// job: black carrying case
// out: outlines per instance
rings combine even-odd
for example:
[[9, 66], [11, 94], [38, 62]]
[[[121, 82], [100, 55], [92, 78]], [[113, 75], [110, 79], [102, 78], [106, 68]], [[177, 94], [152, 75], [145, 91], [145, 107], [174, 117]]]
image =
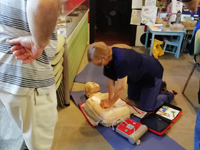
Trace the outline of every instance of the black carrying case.
[[[176, 106], [170, 104], [164, 103], [163, 105], [154, 110], [154, 112], [148, 114], [140, 120], [140, 123], [146, 125], [148, 128], [148, 130], [158, 135], [163, 135], [166, 131], [166, 130], [170, 128], [172, 124], [173, 123], [179, 118], [182, 113], [182, 109]], [[165, 113], [168, 111], [173, 113], [171, 115], [175, 114], [173, 112], [175, 111], [177, 115], [172, 118], [170, 118], [170, 115], [169, 113]], [[163, 110], [164, 111], [164, 108], [166, 108], [168, 107], [165, 112], [163, 112], [163, 113], [159, 110]], [[162, 116], [164, 114], [168, 114], [169, 116], [166, 117]], [[170, 111], [171, 110], [173, 111]]]

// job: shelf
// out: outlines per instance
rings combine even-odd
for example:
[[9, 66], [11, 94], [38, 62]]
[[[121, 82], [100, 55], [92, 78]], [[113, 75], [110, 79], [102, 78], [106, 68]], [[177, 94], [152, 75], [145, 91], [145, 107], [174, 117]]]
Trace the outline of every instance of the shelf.
[[[80, 21], [85, 14], [88, 10], [89, 9], [85, 10], [74, 10], [80, 13], [79, 14], [78, 16], [66, 16], [66, 20], [67, 19], [71, 18], [72, 20], [72, 22], [66, 23], [61, 23], [57, 25], [58, 33], [59, 34], [63, 35], [66, 39], [69, 37]], [[59, 17], [61, 18], [62, 21], [65, 17], [64, 15], [63, 15]], [[67, 30], [67, 34], [66, 32]]]
[[[65, 22], [57, 24], [57, 34], [61, 34], [65, 39], [66, 40], [64, 56], [64, 64], [63, 62], [64, 68], [64, 93], [65, 105], [69, 105], [70, 98], [69, 97], [69, 92], [72, 86], [73, 82], [74, 79], [80, 64], [80, 61], [84, 52], [85, 48], [87, 44], [88, 36], [87, 37], [88, 31], [88, 10], [90, 9], [85, 10], [81, 10], [77, 9], [85, 0], [62, 0], [62, 15], [59, 16], [59, 20], [62, 20], [59, 22]], [[71, 12], [78, 12], [78, 16], [72, 16]], [[70, 17], [71, 21], [67, 22], [67, 21]], [[73, 66], [69, 64], [73, 61]], [[70, 43], [74, 43], [70, 45]]]
[[67, 1], [63, 1], [62, 4], [62, 13], [63, 15], [67, 15], [71, 13], [73, 10], [74, 12], [74, 8], [75, 9], [85, 1], [86, 0], [65, 0]]

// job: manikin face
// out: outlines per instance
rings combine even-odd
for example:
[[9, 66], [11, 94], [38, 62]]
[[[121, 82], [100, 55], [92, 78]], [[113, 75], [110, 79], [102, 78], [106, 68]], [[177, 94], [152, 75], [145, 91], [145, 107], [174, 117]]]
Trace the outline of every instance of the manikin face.
[[86, 96], [89, 97], [93, 94], [98, 93], [96, 92], [100, 92], [100, 87], [97, 83], [93, 82], [87, 82], [85, 86], [85, 88]]

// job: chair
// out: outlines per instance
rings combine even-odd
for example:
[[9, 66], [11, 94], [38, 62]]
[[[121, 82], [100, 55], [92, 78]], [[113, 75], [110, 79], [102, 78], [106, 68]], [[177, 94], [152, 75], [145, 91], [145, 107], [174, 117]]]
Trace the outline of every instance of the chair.
[[190, 73], [190, 74], [185, 84], [182, 92], [183, 95], [185, 91], [187, 86], [194, 71], [196, 67], [198, 67], [200, 64], [200, 31], [199, 29], [196, 33], [195, 37], [194, 50], [194, 65], [191, 72]]
[[64, 91], [63, 74], [64, 66], [63, 68], [64, 57], [63, 57], [65, 49], [64, 46], [65, 48], [65, 41], [66, 41], [64, 37], [62, 35], [58, 34], [57, 37], [57, 46], [56, 53], [55, 57], [51, 60], [51, 64], [53, 68], [53, 72], [55, 76], [56, 90], [56, 92], [58, 103], [59, 106], [64, 107], [69, 104], [65, 104], [65, 99], [64, 95], [65, 95]]
[[186, 32], [185, 37], [184, 35], [183, 43], [182, 52], [185, 51], [187, 51], [186, 48], [189, 43], [190, 45], [195, 34], [196, 29], [195, 31], [196, 27], [194, 27], [191, 38], [189, 39], [190, 34], [191, 36], [191, 31], [190, 30]]
[[[173, 37], [170, 37], [170, 40], [166, 39], [168, 38], [164, 39], [164, 45], [163, 50], [165, 54], [165, 52], [172, 53], [174, 54], [175, 52], [175, 57], [176, 55], [178, 59], [180, 52], [181, 51], [176, 51], [176, 48], [179, 46], [180, 42], [179, 44], [180, 37], [176, 38], [178, 39], [173, 39]], [[170, 44], [170, 49], [168, 50], [166, 50], [168, 44], [169, 46]], [[174, 46], [172, 50], [171, 46]]]
[[[173, 39], [173, 36], [171, 36], [169, 41], [166, 37], [164, 40], [164, 44], [163, 51], [166, 52], [171, 53], [176, 55], [174, 56], [178, 58], [180, 53], [180, 50], [182, 50], [177, 48], [180, 47], [181, 47], [182, 43], [183, 42], [179, 42], [180, 38], [180, 36], [177, 37], [179, 38]], [[166, 50], [167, 46], [168, 44], [170, 46], [168, 50]], [[186, 29], [184, 29], [184, 32], [186, 32]], [[173, 49], [170, 47], [173, 46]]]
[[[196, 26], [193, 30], [192, 36], [190, 40], [188, 40], [188, 45], [189, 44], [191, 43], [193, 36], [194, 38], [196, 28]], [[188, 39], [188, 37], [186, 38]]]

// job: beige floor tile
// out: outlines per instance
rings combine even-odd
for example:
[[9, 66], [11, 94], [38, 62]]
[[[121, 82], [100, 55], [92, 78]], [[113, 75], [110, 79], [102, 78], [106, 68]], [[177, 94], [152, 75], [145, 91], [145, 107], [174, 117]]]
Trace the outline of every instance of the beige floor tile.
[[57, 145], [60, 137], [63, 126], [64, 125], [59, 125], [57, 124], [55, 129], [54, 138], [51, 150], [56, 150]]
[[98, 150], [105, 148], [104, 147], [109, 150], [110, 150], [114, 149], [110, 145], [104, 138], [95, 128], [90, 126], [79, 109], [77, 108], [73, 102], [72, 101], [70, 107], [69, 107], [59, 110], [58, 115], [59, 113], [59, 118], [57, 124], [54, 137], [54, 142], [52, 148], [52, 150], [81, 150], [79, 149], [87, 150], [94, 149], [94, 148]]
[[57, 144], [56, 150], [94, 150], [100, 150], [104, 149], [109, 150], [113, 150], [112, 146], [101, 136], [95, 128], [91, 128], [90, 126], [87, 126], [87, 122], [86, 122], [80, 126], [78, 132], [76, 127], [67, 125], [63, 126], [58, 143]]

